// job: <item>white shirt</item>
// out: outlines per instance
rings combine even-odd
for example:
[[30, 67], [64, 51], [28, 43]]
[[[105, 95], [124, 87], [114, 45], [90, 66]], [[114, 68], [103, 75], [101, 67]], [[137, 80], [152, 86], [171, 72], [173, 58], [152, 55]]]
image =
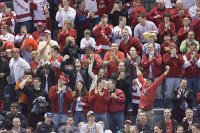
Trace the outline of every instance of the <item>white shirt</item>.
[[59, 10], [56, 14], [56, 21], [59, 22], [58, 27], [63, 27], [65, 19], [66, 20], [70, 20], [74, 25], [74, 22], [76, 14], [76, 10], [70, 7], [69, 8], [66, 13], [65, 9], [64, 11], [64, 7], [61, 11]]
[[82, 38], [80, 43], [80, 47], [81, 49], [85, 49], [85, 48], [88, 44], [94, 48], [95, 48], [96, 42], [94, 38], [90, 37], [88, 41], [86, 38]]
[[[24, 36], [26, 35], [17, 34], [15, 37], [15, 42], [20, 42], [20, 43], [26, 38]], [[32, 35], [28, 33], [26, 36], [27, 38], [32, 39], [33, 39]]]
[[10, 33], [5, 34], [7, 35], [2, 35], [4, 34], [0, 35], [0, 39], [3, 40], [7, 41], [12, 42], [14, 43], [14, 39], [15, 39], [14, 35]]
[[[119, 47], [119, 45], [123, 39], [122, 28], [118, 27], [120, 26], [115, 26], [113, 29], [113, 34], [112, 32], [113, 36], [113, 42], [117, 43], [118, 45]], [[124, 26], [124, 28], [128, 29], [130, 37], [131, 35], [132, 37], [132, 31], [130, 27], [128, 26]]]
[[[86, 5], [85, 10], [87, 11], [91, 11], [95, 13], [96, 12], [98, 12], [97, 1], [95, 0], [85, 0]], [[96, 18], [98, 16], [95, 15], [92, 17]]]
[[[96, 128], [95, 130], [94, 126], [92, 127], [88, 127], [89, 129], [87, 133], [96, 133], [96, 129], [97, 131], [98, 129], [98, 133], [103, 133], [103, 127], [98, 123], [94, 123], [96, 124]], [[80, 133], [85, 133], [86, 131], [87, 123], [83, 125], [82, 124], [80, 131]]]
[[183, 2], [183, 4], [186, 9], [190, 9], [191, 7], [195, 5], [195, 0], [182, 0]]
[[196, 14], [197, 6], [195, 5], [189, 9], [189, 13], [193, 20], [194, 19], [196, 18]]
[[37, 10], [32, 11], [34, 12], [33, 19], [36, 20], [46, 20], [46, 15], [44, 14], [44, 10], [45, 8], [49, 8], [50, 7], [48, 1], [46, 0], [33, 0], [33, 4], [34, 2], [37, 6]]

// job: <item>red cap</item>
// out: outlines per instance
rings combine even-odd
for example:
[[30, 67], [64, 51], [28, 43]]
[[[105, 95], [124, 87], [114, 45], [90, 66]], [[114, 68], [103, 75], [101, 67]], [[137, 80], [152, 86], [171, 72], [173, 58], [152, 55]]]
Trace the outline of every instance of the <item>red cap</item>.
[[20, 53], [20, 50], [17, 48], [13, 48], [12, 47], [11, 52], [15, 52]]
[[44, 26], [42, 22], [38, 22], [37, 25], [38, 26]]
[[108, 15], [107, 14], [103, 14], [102, 17], [104, 18], [108, 18]]
[[6, 7], [6, 4], [3, 2], [0, 3], [0, 8], [2, 8]]
[[131, 124], [132, 123], [131, 120], [127, 120], [126, 119], [125, 124], [127, 123]]
[[45, 30], [44, 33], [48, 33], [51, 34], [51, 31], [49, 30]]
[[58, 77], [60, 78], [67, 83], [68, 82], [68, 78], [66, 77], [64, 73], [60, 73], [62, 74]]

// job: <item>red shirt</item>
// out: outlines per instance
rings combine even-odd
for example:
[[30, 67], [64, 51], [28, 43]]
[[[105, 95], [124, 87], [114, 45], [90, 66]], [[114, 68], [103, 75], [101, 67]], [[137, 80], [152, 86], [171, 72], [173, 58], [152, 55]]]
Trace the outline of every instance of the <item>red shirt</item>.
[[147, 88], [146, 85], [146, 81], [144, 79], [142, 74], [137, 76], [139, 77], [138, 78], [140, 82], [142, 85], [142, 94], [140, 98], [139, 108], [142, 109], [152, 109], [153, 107], [155, 95], [155, 92], [159, 86], [163, 81], [166, 76], [167, 75], [163, 74], [152, 84]]
[[[58, 79], [61, 73], [60, 69], [54, 66], [53, 67], [55, 74], [55, 81], [58, 81]], [[59, 55], [57, 58], [57, 60], [60, 64], [63, 60], [63, 57]], [[53, 60], [53, 56], [50, 60], [50, 62], [54, 62], [55, 60], [54, 58]]]
[[192, 23], [192, 28], [195, 33], [195, 39], [198, 41], [200, 41], [200, 20], [199, 19], [195, 19]]
[[172, 133], [173, 129], [173, 125], [171, 120], [170, 122], [165, 122], [165, 126], [166, 132], [164, 133]]

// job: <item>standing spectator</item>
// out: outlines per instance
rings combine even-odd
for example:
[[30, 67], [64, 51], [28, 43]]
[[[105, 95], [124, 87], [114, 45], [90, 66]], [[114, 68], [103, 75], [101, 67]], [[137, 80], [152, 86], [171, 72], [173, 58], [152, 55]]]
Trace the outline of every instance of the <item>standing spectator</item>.
[[191, 108], [192, 106], [192, 104], [193, 100], [191, 90], [190, 91], [188, 87], [187, 89], [187, 80], [183, 79], [180, 82], [180, 87], [179, 87], [173, 91], [173, 95], [172, 104], [173, 102], [172, 117], [176, 120], [177, 120], [178, 124], [179, 122], [180, 124], [183, 119], [185, 115], [185, 111], [187, 108]]
[[200, 21], [200, 11], [197, 11], [196, 16], [198, 17], [192, 21], [192, 28], [195, 34], [195, 39], [198, 41], [200, 41], [200, 33], [198, 32], [200, 29], [200, 25], [199, 27]]
[[31, 7], [33, 11], [33, 15], [34, 27], [36, 27], [38, 22], [42, 22], [45, 26], [46, 25], [46, 21], [47, 17], [46, 19], [46, 14], [45, 10], [48, 10], [50, 7], [48, 0], [33, 0], [31, 4], [32, 4], [32, 7]]
[[184, 5], [182, 4], [184, 4], [182, 0], [177, 0], [176, 3], [176, 7], [170, 11], [172, 23], [173, 21], [175, 24], [176, 31], [178, 31], [181, 27], [185, 26], [180, 24], [182, 23], [184, 18], [188, 18], [191, 19], [190, 15], [187, 9], [185, 9]]
[[[23, 90], [28, 98], [28, 111], [30, 111], [28, 125], [34, 129], [36, 128], [36, 124], [44, 119], [43, 118], [43, 117], [46, 111], [48, 111], [50, 103], [49, 99], [48, 98], [48, 93], [44, 90], [41, 87], [41, 81], [39, 77], [32, 78], [30, 75], [28, 75], [25, 80], [22, 81], [19, 86], [21, 90]], [[33, 82], [33, 86], [25, 86], [27, 83], [32, 81]], [[37, 107], [40, 106], [37, 104], [43, 105], [43, 108], [39, 107], [41, 108]]]
[[74, 100], [73, 106], [74, 120], [74, 126], [78, 126], [78, 123], [81, 122], [86, 122], [86, 117], [87, 113], [90, 108], [90, 103], [89, 105], [88, 97], [89, 95], [85, 85], [83, 81], [81, 80], [76, 83], [75, 91]]
[[167, 53], [163, 55], [163, 61], [164, 65], [169, 66], [170, 66], [171, 69], [170, 70], [166, 78], [165, 83], [165, 94], [166, 98], [172, 99], [170, 98], [172, 98], [173, 90], [179, 87], [179, 84], [181, 79], [183, 75], [183, 71], [182, 66], [184, 63], [184, 62], [183, 58], [181, 54], [178, 54], [176, 44], [174, 43], [170, 43], [169, 49], [170, 53]]
[[200, 58], [200, 54], [198, 54], [196, 48], [196, 44], [192, 43], [191, 43], [189, 47], [190, 50], [183, 56], [184, 62], [183, 68], [185, 69], [185, 76], [188, 83], [188, 88], [190, 88], [193, 92], [194, 95], [200, 91], [199, 87], [200, 85], [199, 74], [200, 76], [200, 64], [199, 62]]
[[174, 133], [178, 125], [179, 125], [177, 121], [171, 118], [171, 110], [169, 109], [164, 109], [164, 116], [163, 120], [162, 120], [159, 122], [157, 123], [162, 127], [160, 128], [164, 130], [163, 131], [164, 133], [169, 132]]
[[157, 1], [156, 5], [157, 4], [153, 9], [152, 8], [148, 15], [148, 20], [149, 20], [155, 23], [157, 27], [160, 23], [161, 23], [163, 19], [163, 15], [168, 12], [170, 11], [166, 8], [165, 9], [165, 4], [164, 0], [157, 0], [156, 3]]
[[67, 42], [66, 43], [66, 38], [69, 36], [73, 37], [76, 41], [77, 36], [77, 32], [76, 31], [73, 27], [73, 23], [71, 21], [67, 20], [66, 21], [65, 19], [64, 24], [62, 28], [63, 29], [59, 31], [58, 36], [58, 40], [60, 48], [60, 52], [63, 52], [64, 48], [65, 47]]
[[[148, 53], [142, 56], [141, 64], [144, 70], [144, 73], [145, 77], [149, 77], [154, 80], [158, 80], [158, 78], [162, 73], [162, 56], [158, 53], [155, 51], [155, 46], [152, 44], [148, 44]], [[156, 93], [156, 97], [159, 98], [161, 98], [162, 94], [162, 86], [160, 85], [157, 89]]]
[[15, 45], [18, 49], [19, 48], [21, 47], [24, 40], [27, 39], [33, 39], [32, 35], [29, 33], [28, 34], [27, 27], [24, 25], [23, 24], [20, 28], [20, 33], [18, 33], [15, 37]]
[[129, 51], [131, 47], [135, 47], [137, 51], [137, 54], [140, 55], [141, 55], [142, 51], [142, 47], [138, 39], [134, 38], [136, 37], [129, 36], [129, 30], [127, 28], [123, 28], [122, 32], [123, 34], [123, 39], [120, 44], [119, 46], [119, 50], [124, 53], [124, 54], [126, 58], [127, 54]]
[[117, 66], [120, 62], [125, 60], [124, 53], [119, 51], [118, 48], [117, 44], [116, 43], [112, 43], [111, 48], [111, 50], [107, 52], [106, 53], [103, 60], [103, 65], [106, 66], [107, 66], [107, 75], [105, 76], [110, 77], [111, 77], [111, 74], [117, 71]]
[[21, 123], [19, 118], [15, 118], [11, 121], [13, 122], [13, 127], [10, 131], [10, 133], [20, 132], [21, 133], [25, 133], [25, 129], [21, 127]]
[[162, 133], [163, 129], [162, 128], [159, 124], [156, 124], [156, 126], [155, 124], [153, 128], [154, 132], [155, 133]]
[[133, 9], [131, 13], [130, 19], [131, 23], [131, 26], [134, 27], [139, 23], [137, 17], [138, 19], [138, 16], [142, 13], [146, 16], [147, 16], [147, 12], [143, 5], [141, 4], [141, 0], [134, 0], [133, 3]]
[[109, 126], [112, 132], [114, 133], [119, 129], [123, 128], [124, 114], [125, 104], [125, 100], [126, 100], [124, 92], [121, 90], [116, 88], [116, 81], [112, 80], [108, 80], [107, 82], [108, 88], [107, 88], [110, 92], [111, 97], [110, 100], [108, 108], [109, 112]]
[[187, 1], [189, 0], [183, 0], [183, 4], [186, 9], [188, 10], [193, 6], [195, 5], [195, 0]]
[[156, 34], [158, 34], [158, 29], [154, 23], [150, 21], [146, 20], [146, 18], [145, 14], [141, 13], [138, 17], [138, 19], [137, 17], [139, 23], [135, 26], [134, 31], [134, 37], [136, 38], [143, 44], [147, 42], [148, 42], [148, 40], [144, 38], [143, 33], [148, 32], [152, 32]]
[[89, 111], [87, 114], [87, 116], [88, 122], [85, 124], [81, 126], [80, 133], [91, 133], [96, 132], [103, 133], [103, 126], [102, 128], [101, 124], [97, 123], [95, 123], [95, 117], [96, 117], [94, 112], [93, 111]]
[[67, 119], [66, 125], [59, 127], [58, 131], [59, 129], [59, 133], [79, 133], [78, 127], [73, 126], [74, 122], [74, 121], [73, 117], [70, 117], [70, 115]]
[[192, 133], [199, 133], [200, 131], [200, 124], [196, 123], [193, 123], [192, 126]]
[[59, 133], [57, 128], [52, 121], [53, 117], [53, 114], [49, 112], [47, 112], [46, 114], [45, 112], [44, 119], [45, 119], [44, 122], [43, 122], [39, 124], [38, 125], [36, 128], [35, 133], [50, 133], [54, 132], [55, 133]]
[[61, 4], [59, 5], [59, 9], [57, 13], [56, 14], [56, 20], [59, 24], [58, 25], [59, 28], [62, 28], [64, 25], [64, 23], [66, 20], [71, 21], [72, 24], [74, 24], [74, 22], [76, 14], [76, 10], [68, 5], [70, 4], [70, 0], [62, 0], [63, 4], [63, 8]]
[[33, 38], [39, 43], [41, 41], [43, 41], [45, 33], [44, 34], [45, 27], [43, 23], [42, 22], [38, 22], [37, 25], [36, 29], [38, 29], [32, 33]]
[[[142, 94], [140, 100], [138, 112], [138, 114], [141, 112], [145, 112], [147, 119], [148, 122], [152, 123], [153, 115], [154, 115], [153, 108], [154, 100], [155, 96], [155, 92], [158, 87], [162, 82], [168, 73], [169, 73], [170, 67], [168, 66], [165, 67], [166, 69], [164, 73], [154, 82], [155, 81], [151, 78], [147, 78], [146, 81], [145, 81], [141, 72], [139, 69], [138, 65], [135, 63], [136, 68], [137, 72], [137, 75], [139, 80], [142, 85]], [[140, 116], [137, 116], [137, 121], [139, 117]]]
[[[160, 22], [158, 26], [159, 34], [159, 41], [162, 42], [163, 42], [164, 36], [164, 35], [168, 34], [172, 37], [171, 38], [175, 35], [175, 24], [172, 22], [170, 22], [171, 16], [169, 13], [165, 13], [163, 16], [163, 24], [161, 21], [161, 24]], [[180, 23], [179, 24], [180, 26]]]
[[189, 46], [190, 48], [191, 43], [193, 43], [197, 46], [196, 47], [197, 52], [200, 48], [199, 43], [196, 39], [195, 41], [195, 35], [194, 31], [189, 31], [188, 34], [187, 39], [186, 39], [183, 41], [182, 42], [180, 46], [180, 52], [184, 54], [186, 54], [189, 50]]
[[161, 45], [161, 50], [160, 54], [163, 55], [170, 52], [168, 51], [170, 50], [169, 47], [170, 43], [174, 42], [172, 41], [170, 35], [165, 35], [164, 37], [164, 41]]
[[151, 132], [152, 128], [151, 130], [151, 125], [149, 124], [153, 124], [148, 121], [148, 120], [145, 112], [140, 112], [138, 113], [139, 119], [138, 117], [139, 120], [137, 124], [136, 125], [140, 133], [141, 132]]
[[108, 106], [110, 99], [110, 94], [108, 90], [106, 88], [105, 90], [105, 85], [103, 79], [98, 79], [97, 82], [97, 87], [94, 89], [90, 91], [89, 96], [89, 104], [91, 104], [92, 110], [94, 110], [96, 116], [95, 121], [103, 121], [105, 123], [105, 127], [108, 128], [108, 120], [107, 116], [108, 110]]
[[2, 18], [4, 11], [5, 13], [6, 7], [7, 7], [5, 2], [1, 2], [0, 5], [0, 23]]
[[87, 30], [84, 30], [84, 35], [85, 37], [81, 39], [80, 46], [81, 49], [85, 49], [87, 46], [91, 46], [94, 50], [95, 48], [96, 42], [94, 38], [92, 37], [91, 36], [91, 31], [89, 29], [85, 29]]
[[0, 35], [0, 39], [4, 41], [9, 41], [13, 43], [14, 43], [14, 40], [15, 38], [13, 34], [9, 33], [9, 29], [8, 25], [4, 24], [6, 25], [2, 25], [1, 28], [1, 33], [3, 34]]
[[31, 32], [31, 22], [32, 18], [30, 8], [33, 5], [29, 4], [32, 2], [25, 0], [15, 0], [14, 2], [13, 0], [13, 5], [14, 11], [16, 14], [16, 20], [15, 33], [20, 33], [20, 28], [22, 25], [26, 25], [27, 26], [27, 30]]
[[120, 16], [124, 16], [126, 19], [127, 20], [126, 23], [129, 24], [128, 11], [127, 10], [123, 8], [123, 4], [121, 0], [115, 0], [114, 6], [113, 7], [109, 15], [109, 19], [113, 25], [114, 27], [118, 25], [119, 23], [119, 18]]
[[10, 112], [7, 113], [5, 117], [5, 123], [4, 128], [10, 130], [12, 129], [13, 125], [13, 119], [15, 118], [19, 118], [21, 122], [21, 126], [24, 128], [28, 127], [27, 126], [27, 120], [25, 116], [19, 112], [19, 108], [20, 108], [18, 103], [12, 103], [10, 107]]
[[67, 83], [67, 79], [63, 73], [59, 78], [58, 81], [58, 85], [56, 86], [52, 86], [49, 91], [49, 97], [51, 104], [51, 109], [53, 113], [53, 121], [55, 125], [57, 125], [61, 123], [66, 121], [68, 117], [68, 107], [72, 102], [73, 100], [71, 88], [65, 85]]
[[15, 47], [13, 43], [8, 41], [4, 41], [0, 39], [0, 56], [8, 61], [10, 60], [11, 56], [11, 49]]
[[105, 52], [107, 52], [110, 48], [111, 44], [110, 40], [111, 42], [111, 37], [113, 26], [110, 24], [108, 24], [108, 16], [105, 14], [104, 14], [101, 19], [101, 21], [98, 25], [97, 23], [93, 29], [93, 33], [96, 40], [96, 48], [95, 46], [96, 53], [100, 54], [103, 59]]
[[179, 125], [180, 126], [177, 126], [175, 133], [185, 133], [184, 130], [183, 126]]
[[191, 108], [187, 108], [185, 111], [185, 117], [181, 123], [182, 127], [183, 126], [185, 133], [191, 133], [192, 131], [192, 123], [195, 123], [194, 115], [193, 114], [193, 110]]
[[118, 45], [118, 47], [123, 39], [123, 31], [122, 33], [123, 28], [129, 29], [128, 30], [128, 32], [131, 37], [132, 35], [132, 31], [130, 27], [126, 25], [126, 20], [127, 22], [126, 17], [122, 16], [119, 16], [119, 24], [113, 28], [113, 34], [112, 32], [113, 36], [113, 42], [117, 43]]
[[200, 0], [195, 0], [195, 5], [193, 6], [189, 9], [189, 13], [192, 19], [195, 19], [197, 16], [197, 11], [199, 11], [200, 5]]
[[84, 9], [86, 8], [86, 4], [85, 0], [77, 0], [76, 3], [77, 7], [75, 21], [75, 28], [77, 29], [77, 33], [79, 33], [79, 35], [77, 37], [77, 43], [80, 48], [80, 44], [81, 40], [84, 36], [84, 32], [85, 30], [90, 28], [90, 21], [94, 14], [90, 11], [91, 12], [88, 12]]

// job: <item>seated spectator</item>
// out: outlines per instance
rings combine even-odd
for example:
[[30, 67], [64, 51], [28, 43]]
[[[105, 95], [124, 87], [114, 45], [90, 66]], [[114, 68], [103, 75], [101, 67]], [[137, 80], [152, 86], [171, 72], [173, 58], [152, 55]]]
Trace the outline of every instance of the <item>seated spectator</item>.
[[181, 124], [183, 127], [185, 132], [188, 133], [192, 132], [192, 123], [195, 123], [194, 115], [193, 114], [193, 110], [191, 108], [187, 108], [185, 111], [185, 118], [183, 118], [183, 122], [182, 120]]
[[[147, 77], [151, 77], [154, 81], [158, 80], [158, 78], [162, 73], [162, 57], [159, 53], [155, 51], [155, 47], [154, 45], [149, 43], [147, 47], [147, 54], [146, 54], [142, 56], [141, 65], [143, 67], [144, 71], [144, 76]], [[162, 87], [163, 86], [159, 85], [156, 91], [156, 98], [159, 98], [159, 100], [162, 96]]]
[[148, 120], [145, 112], [139, 112], [138, 115], [139, 116], [138, 119], [138, 123], [136, 125], [140, 133], [141, 132], [148, 132], [152, 130], [151, 128], [151, 124], [153, 123], [148, 122]]
[[162, 133], [163, 131], [162, 127], [158, 124], [156, 124], [156, 126], [155, 124], [153, 128], [154, 132], [155, 133]]
[[179, 125], [177, 121], [172, 118], [171, 117], [172, 113], [171, 115], [171, 110], [167, 108], [168, 109], [164, 109], [164, 115], [163, 113], [164, 117], [159, 123], [158, 121], [158, 123], [163, 131], [164, 133], [170, 131], [168, 132], [173, 132], [174, 133], [178, 125]]
[[103, 60], [103, 66], [107, 66], [107, 73], [106, 77], [111, 77], [112, 73], [117, 71], [117, 66], [120, 62], [125, 60], [124, 53], [119, 51], [118, 48], [117, 44], [116, 43], [112, 43], [111, 48], [111, 50], [107, 52], [106, 53]]
[[160, 54], [163, 55], [170, 52], [168, 51], [170, 50], [169, 47], [170, 43], [174, 42], [172, 41], [170, 35], [165, 35], [164, 37], [164, 41], [161, 45], [161, 50]]
[[113, 34], [112, 32], [113, 36], [113, 42], [117, 43], [118, 45], [119, 46], [123, 39], [123, 31], [122, 33], [123, 28], [129, 29], [128, 30], [129, 36], [132, 36], [132, 31], [130, 27], [126, 25], [126, 20], [127, 22], [126, 17], [122, 16], [119, 16], [119, 24], [113, 28]]
[[134, 0], [133, 3], [132, 8], [133, 6], [133, 9], [130, 16], [130, 21], [132, 22], [130, 22], [132, 27], [134, 27], [139, 23], [137, 17], [138, 19], [138, 16], [142, 13], [146, 16], [147, 16], [147, 12], [143, 5], [141, 4], [141, 0]]
[[195, 0], [195, 5], [193, 6], [189, 9], [189, 13], [193, 20], [194, 19], [198, 16], [195, 15], [197, 15], [197, 11], [199, 11], [200, 5], [200, 1], [199, 0]]
[[191, 91], [187, 86], [187, 80], [183, 79], [180, 82], [180, 87], [176, 88], [173, 92], [173, 96], [172, 101], [173, 105], [172, 112], [172, 117], [176, 120], [177, 120], [178, 124], [179, 122], [180, 124], [183, 119], [185, 115], [185, 111], [187, 108], [191, 108], [192, 107], [192, 103], [193, 101], [192, 96], [193, 96]]
[[63, 29], [59, 31], [58, 36], [58, 40], [60, 48], [60, 52], [64, 52], [63, 51], [65, 47], [67, 42], [66, 43], [66, 39], [69, 35], [70, 36], [76, 40], [77, 36], [77, 32], [76, 31], [73, 27], [73, 23], [71, 21], [67, 20], [66, 21], [65, 19], [64, 24], [62, 28]]
[[10, 133], [21, 132], [21, 133], [25, 133], [25, 129], [21, 127], [21, 123], [19, 118], [13, 118], [13, 126], [11, 130], [10, 129]]
[[63, 0], [62, 2], [62, 6], [60, 3], [59, 8], [59, 9], [57, 13], [56, 12], [56, 17], [55, 17], [57, 22], [59, 23], [58, 26], [60, 28], [62, 28], [64, 25], [65, 20], [71, 21], [72, 24], [74, 24], [74, 22], [76, 14], [76, 10], [68, 5], [70, 4], [70, 0]]
[[46, 114], [45, 112], [44, 118], [45, 120], [39, 124], [38, 125], [36, 128], [35, 133], [49, 133], [54, 132], [55, 133], [59, 133], [57, 128], [52, 121], [53, 117], [53, 114], [49, 112], [47, 112]]
[[148, 20], [149, 20], [155, 23], [156, 27], [157, 26], [162, 22], [164, 14], [170, 11], [168, 10], [170, 9], [165, 8], [165, 4], [164, 0], [158, 0], [155, 2], [157, 2], [155, 7], [152, 9], [151, 10], [148, 15]]
[[110, 44], [111, 38], [113, 27], [111, 24], [108, 24], [108, 16], [105, 14], [104, 14], [101, 19], [100, 23], [95, 25], [93, 29], [93, 34], [96, 40], [96, 43], [95, 52], [101, 55], [102, 59], [103, 58], [105, 53], [110, 49], [111, 43]]
[[[109, 16], [109, 20], [110, 20], [113, 26], [114, 27], [118, 25], [119, 23], [119, 18], [120, 16], [124, 16], [125, 17], [127, 21], [126, 20], [127, 25], [129, 23], [128, 12], [127, 10], [123, 8], [123, 2], [119, 0], [112, 0], [115, 2], [113, 7], [112, 10], [110, 9], [108, 9], [112, 11], [110, 12], [108, 16]], [[110, 2], [109, 4], [111, 4]]]
[[45, 30], [44, 32], [45, 36], [44, 34], [44, 40], [40, 42], [39, 41], [38, 49], [39, 50], [37, 50], [42, 60], [43, 59], [45, 61], [49, 61], [51, 58], [51, 46], [56, 46], [54, 45], [58, 46], [58, 43], [55, 41], [51, 39], [51, 31], [49, 30]]
[[91, 36], [91, 31], [87, 29], [85, 30], [84, 31], [84, 35], [85, 37], [81, 39], [80, 46], [81, 49], [84, 49], [88, 46], [90, 46], [95, 49], [96, 42], [94, 38], [92, 37]]
[[188, 34], [187, 39], [186, 39], [183, 41], [182, 42], [180, 46], [180, 52], [184, 54], [186, 54], [189, 50], [189, 46], [192, 44], [190, 43], [194, 43], [196, 46], [196, 48], [197, 52], [200, 48], [199, 43], [196, 39], [195, 41], [195, 35], [194, 31], [189, 31]]
[[178, 54], [177, 49], [177, 47], [175, 43], [170, 43], [169, 48], [169, 52], [171, 53], [167, 53], [163, 55], [163, 64], [169, 66], [170, 66], [171, 69], [170, 70], [165, 80], [165, 96], [167, 99], [171, 99], [173, 95], [173, 90], [179, 87], [181, 78], [182, 78], [183, 74], [183, 70], [182, 66], [184, 63], [184, 62], [183, 58], [181, 54]]
[[148, 38], [147, 37], [148, 42], [144, 44], [143, 43], [142, 50], [142, 55], [149, 53], [148, 52], [148, 45], [150, 44], [154, 44], [155, 48], [155, 51], [158, 53], [160, 53], [160, 44], [156, 43], [157, 39], [157, 35], [154, 33], [149, 33]]
[[10, 33], [9, 32], [10, 29], [9, 29], [8, 25], [5, 24], [1, 26], [1, 30], [0, 39], [4, 41], [9, 41], [13, 43], [14, 43], [14, 39], [15, 39], [14, 35]]
[[73, 107], [74, 121], [73, 125], [77, 127], [80, 122], [84, 122], [88, 121], [86, 119], [87, 112], [89, 111], [90, 107], [91, 107], [89, 103], [88, 98], [89, 95], [85, 85], [83, 81], [81, 80], [76, 83], [74, 98]]
[[130, 132], [131, 126], [131, 122], [132, 124], [131, 120], [125, 120], [124, 125], [125, 126], [121, 129], [117, 131], [117, 133], [128, 132]]
[[5, 126], [4, 124], [5, 129], [10, 130], [12, 129], [13, 125], [13, 119], [15, 118], [19, 118], [20, 120], [21, 126], [24, 128], [28, 127], [27, 126], [27, 120], [25, 116], [19, 112], [19, 104], [15, 103], [12, 103], [10, 106], [10, 112], [7, 113], [5, 117]]
[[73, 102], [72, 91], [70, 87], [66, 86], [67, 80], [68, 80], [65, 76], [64, 74], [61, 74], [58, 80], [58, 84], [56, 86], [52, 86], [49, 91], [49, 93], [48, 93], [51, 104], [51, 110], [53, 113], [53, 122], [56, 126], [61, 123], [67, 121], [68, 115], [68, 106]]
[[[180, 44], [178, 44], [179, 47], [181, 43], [183, 41], [186, 39], [187, 39], [188, 33], [191, 29], [191, 20], [190, 22], [189, 18], [185, 17], [186, 18], [183, 18], [182, 22], [181, 22], [183, 26], [184, 27], [179, 28], [178, 33], [178, 43], [180, 43]], [[180, 26], [180, 23], [179, 24]]]
[[200, 132], [200, 124], [196, 123], [193, 123], [192, 126], [192, 133], [196, 133]]
[[28, 127], [25, 129], [25, 133], [34, 133], [33, 130], [33, 128], [32, 127]]
[[200, 25], [200, 11], [197, 11], [196, 16], [197, 14], [196, 20], [195, 18], [192, 22], [192, 28], [195, 34], [195, 39], [200, 42], [200, 31], [199, 33], [200, 28], [199, 23]]
[[183, 68], [185, 69], [185, 76], [188, 83], [188, 88], [190, 88], [193, 92], [194, 95], [200, 91], [199, 87], [200, 85], [199, 79], [200, 69], [199, 70], [200, 66], [200, 62], [199, 64], [200, 58], [200, 54], [198, 54], [196, 48], [196, 44], [192, 43], [191, 43], [189, 47], [189, 51], [183, 56], [184, 62]]
[[145, 14], [141, 13], [138, 17], [138, 19], [137, 17], [139, 23], [135, 26], [134, 31], [134, 37], [136, 38], [143, 44], [148, 42], [148, 40], [144, 38], [143, 34], [146, 32], [152, 32], [156, 34], [158, 34], [158, 29], [154, 23], [150, 21], [146, 20], [146, 18]]
[[176, 31], [180, 31], [178, 30], [184, 26], [185, 25], [181, 25], [182, 22], [183, 24], [183, 19], [186, 18], [188, 18], [190, 20], [191, 18], [189, 13], [187, 9], [185, 9], [184, 3], [185, 2], [181, 0], [177, 0], [176, 3], [176, 7], [170, 11], [172, 23], [173, 21], [175, 24]]
[[97, 123], [95, 123], [95, 118], [96, 116], [94, 112], [93, 111], [89, 111], [87, 114], [87, 116], [88, 122], [82, 125], [80, 131], [80, 133], [91, 132], [89, 131], [103, 133], [103, 126], [102, 128], [101, 124]]
[[74, 118], [72, 117], [68, 117], [67, 120], [66, 125], [59, 127], [58, 131], [60, 132], [58, 133], [68, 133], [70, 132], [75, 133], [79, 133], [79, 131], [77, 127], [73, 126], [74, 122]]
[[45, 34], [44, 33], [45, 27], [43, 23], [42, 22], [38, 22], [37, 25], [36, 29], [38, 29], [32, 33], [33, 38], [39, 43], [39, 42], [44, 40], [44, 36]]
[[184, 130], [183, 126], [179, 125], [180, 126], [177, 126], [175, 133], [185, 133]]
[[124, 53], [124, 54], [126, 58], [127, 54], [129, 51], [131, 47], [135, 47], [137, 51], [137, 54], [140, 55], [141, 55], [142, 51], [142, 47], [141, 44], [138, 39], [134, 38], [136, 37], [129, 36], [129, 30], [127, 28], [123, 28], [122, 32], [123, 36], [123, 39], [119, 45], [119, 50]]
[[172, 16], [168, 13], [165, 13], [163, 16], [163, 24], [161, 21], [158, 26], [159, 34], [159, 41], [162, 42], [163, 42], [164, 37], [167, 33], [168, 34], [172, 37], [171, 38], [175, 35], [175, 24], [174, 23], [170, 21], [171, 17]]

